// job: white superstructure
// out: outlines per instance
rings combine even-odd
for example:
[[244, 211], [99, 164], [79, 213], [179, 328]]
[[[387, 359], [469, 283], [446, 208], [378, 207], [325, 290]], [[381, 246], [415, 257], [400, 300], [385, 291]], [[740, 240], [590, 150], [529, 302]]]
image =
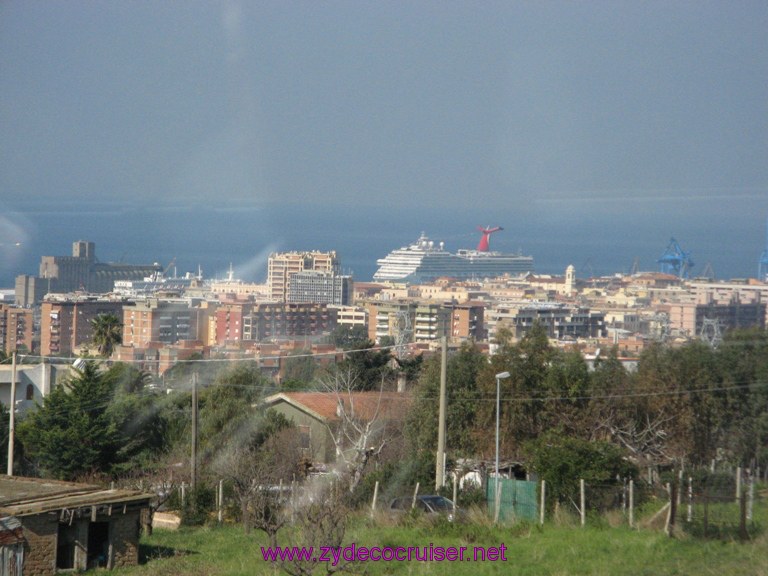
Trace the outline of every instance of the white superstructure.
[[506, 254], [491, 251], [485, 252], [474, 250], [459, 250], [456, 254], [446, 251], [442, 242], [435, 244], [423, 232], [418, 240], [409, 246], [394, 250], [384, 258], [377, 260], [379, 267], [373, 277], [373, 281], [395, 281], [411, 283], [418, 283], [430, 281], [440, 277], [449, 277], [462, 279], [496, 277], [506, 274], [522, 274], [533, 271], [534, 266], [533, 257], [519, 254]]

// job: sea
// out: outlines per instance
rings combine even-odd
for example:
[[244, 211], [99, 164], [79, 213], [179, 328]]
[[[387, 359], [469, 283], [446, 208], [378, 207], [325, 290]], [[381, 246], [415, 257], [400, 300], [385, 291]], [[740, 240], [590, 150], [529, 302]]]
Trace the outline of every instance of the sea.
[[534, 256], [536, 272], [543, 274], [563, 274], [567, 265], [575, 265], [577, 278], [658, 270], [658, 261], [674, 238], [695, 263], [690, 275], [711, 276], [721, 279], [756, 277], [766, 240], [765, 217], [757, 214], [751, 221], [723, 222], [719, 213], [687, 220], [671, 214], [621, 214], [610, 217], [558, 215], [489, 210], [477, 205], [458, 210], [438, 205], [413, 209], [386, 204], [361, 206], [197, 203], [75, 202], [23, 202], [4, 206], [0, 218], [0, 288], [13, 288], [17, 274], [37, 275], [41, 256], [70, 256], [73, 242], [80, 240], [94, 241], [98, 261], [133, 264], [161, 264], [171, 276], [202, 273], [205, 278], [225, 278], [231, 266], [236, 278], [260, 283], [266, 279], [268, 255], [273, 252], [319, 250], [336, 250], [344, 272], [361, 281], [370, 281], [377, 267], [376, 260], [416, 240], [422, 232], [451, 251], [476, 247], [480, 237], [478, 226], [501, 226], [505, 229], [491, 236], [491, 249]]

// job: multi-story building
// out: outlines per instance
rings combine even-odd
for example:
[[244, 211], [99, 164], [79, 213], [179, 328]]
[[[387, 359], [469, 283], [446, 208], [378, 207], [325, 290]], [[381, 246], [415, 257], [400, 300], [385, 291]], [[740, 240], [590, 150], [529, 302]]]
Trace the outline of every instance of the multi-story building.
[[485, 308], [485, 304], [481, 303], [466, 302], [461, 304], [447, 303], [443, 305], [450, 310], [450, 320], [449, 337], [453, 342], [470, 340], [477, 342], [484, 341], [487, 337], [484, 321]]
[[503, 327], [509, 329], [514, 339], [520, 339], [537, 323], [543, 326], [547, 331], [549, 337], [553, 339], [574, 338], [593, 338], [606, 336], [605, 321], [605, 316], [603, 312], [593, 311], [587, 308], [569, 306], [563, 303], [549, 302], [523, 302], [499, 303], [486, 309], [485, 314], [485, 321], [488, 328], [488, 339], [493, 341], [498, 330]]
[[384, 337], [391, 337], [397, 342], [413, 342], [413, 327], [415, 323], [417, 302], [406, 299], [371, 301], [366, 304], [368, 315], [368, 338], [375, 343], [380, 343]]
[[23, 306], [30, 306], [40, 302], [46, 293], [66, 293], [80, 291], [95, 294], [112, 292], [115, 280], [140, 280], [158, 273], [163, 269], [158, 264], [148, 265], [137, 265], [102, 263], [97, 261], [94, 242], [78, 241], [73, 243], [72, 256], [43, 256], [39, 269], [39, 275], [35, 277], [23, 275], [16, 278], [16, 303]]
[[413, 329], [413, 342], [428, 342], [437, 340], [448, 335], [451, 311], [439, 304], [429, 303], [419, 303], [415, 309]]
[[329, 308], [335, 311], [337, 326], [346, 326], [351, 327], [368, 325], [367, 321], [368, 315], [367, 311], [364, 307], [356, 306], [329, 306]]
[[224, 302], [217, 306], [215, 311], [211, 316], [214, 322], [215, 337], [214, 342], [215, 345], [223, 345], [243, 340], [243, 318], [251, 313], [254, 303], [249, 301], [243, 302]]
[[171, 345], [183, 340], [202, 340], [205, 332], [205, 323], [200, 321], [199, 311], [189, 299], [171, 299], [149, 298], [145, 300], [133, 302], [125, 305], [122, 312], [123, 330], [123, 345], [139, 348], [148, 348], [151, 342]]
[[452, 342], [481, 339], [484, 335], [483, 306], [477, 303], [458, 303], [451, 301], [439, 303], [401, 299], [393, 301], [372, 301], [367, 304], [369, 321], [368, 326], [369, 339], [378, 343], [385, 337], [390, 337], [399, 343], [422, 343], [433, 342], [445, 336]]
[[321, 303], [335, 305], [348, 305], [352, 303], [353, 289], [353, 280], [351, 276], [337, 274], [333, 272], [314, 270], [305, 270], [291, 275], [289, 281], [289, 288], [287, 296], [287, 302]]
[[[751, 280], [752, 281], [728, 282], [689, 282], [688, 284], [694, 295], [697, 303], [707, 305], [711, 304], [728, 305], [737, 303], [742, 305], [751, 304], [768, 303], [768, 283]], [[768, 309], [766, 309], [766, 317], [763, 326], [768, 325]]]
[[6, 304], [0, 304], [0, 351], [10, 354], [15, 351], [24, 351], [29, 352], [36, 351], [36, 347], [34, 339], [34, 314], [32, 309], [16, 307]]
[[270, 339], [279, 339], [317, 336], [329, 333], [336, 325], [334, 311], [324, 304], [308, 303], [255, 303], [250, 314], [243, 316], [243, 341], [260, 341]]
[[93, 332], [91, 322], [98, 316], [102, 314], [112, 314], [122, 319], [124, 301], [120, 300], [101, 298], [95, 295], [48, 295], [41, 305], [41, 352], [42, 356], [57, 355], [65, 356], [75, 354], [83, 347], [87, 347], [91, 343]]
[[669, 316], [669, 327], [673, 334], [691, 338], [703, 337], [708, 339], [715, 334], [720, 335], [732, 329], [756, 327], [761, 329], [765, 328], [766, 304], [756, 301], [743, 303], [737, 298], [726, 304], [720, 304], [712, 302], [706, 304], [696, 303], [681, 303], [664, 306]]
[[340, 273], [340, 264], [335, 251], [326, 252], [311, 251], [307, 252], [298, 252], [276, 253], [271, 254], [268, 260], [268, 280], [269, 292], [271, 299], [277, 302], [283, 302], [290, 301], [290, 277], [297, 273], [310, 270], [328, 272], [336, 274]]

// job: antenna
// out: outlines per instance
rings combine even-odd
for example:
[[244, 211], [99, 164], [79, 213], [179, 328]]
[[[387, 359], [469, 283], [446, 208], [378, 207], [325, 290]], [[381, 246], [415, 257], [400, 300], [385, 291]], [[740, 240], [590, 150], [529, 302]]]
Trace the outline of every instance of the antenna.
[[766, 232], [766, 245], [759, 262], [758, 269], [758, 279], [764, 282], [768, 282], [768, 221], [767, 219]]

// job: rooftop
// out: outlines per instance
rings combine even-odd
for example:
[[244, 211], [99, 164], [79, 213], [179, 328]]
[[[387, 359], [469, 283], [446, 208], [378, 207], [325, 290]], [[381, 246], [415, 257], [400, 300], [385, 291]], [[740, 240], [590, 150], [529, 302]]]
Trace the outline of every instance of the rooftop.
[[132, 490], [119, 490], [105, 489], [99, 486], [43, 479], [13, 476], [0, 476], [0, 516], [20, 516], [43, 513], [58, 510], [105, 504], [137, 502], [150, 499], [153, 495]]

